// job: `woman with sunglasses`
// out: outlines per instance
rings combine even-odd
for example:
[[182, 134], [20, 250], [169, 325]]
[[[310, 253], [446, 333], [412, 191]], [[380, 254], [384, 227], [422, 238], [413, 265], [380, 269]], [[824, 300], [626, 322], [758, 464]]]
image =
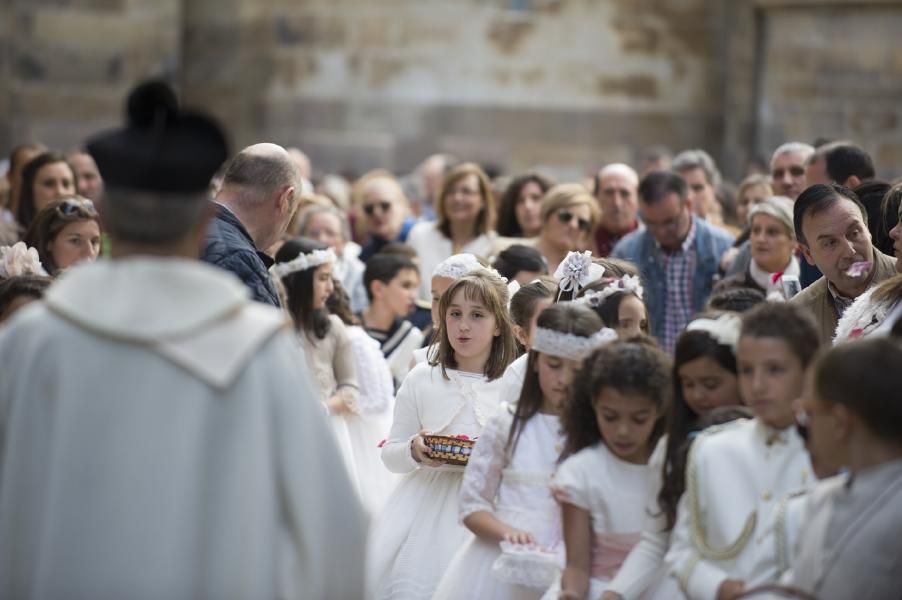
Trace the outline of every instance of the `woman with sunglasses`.
[[[473, 163], [464, 163], [452, 169], [445, 175], [437, 197], [436, 207], [437, 221], [417, 223], [411, 230], [407, 243], [416, 250], [420, 260], [420, 273], [425, 274], [432, 273], [437, 265], [454, 254], [467, 253], [486, 258], [493, 254], [497, 235], [494, 230], [495, 220], [495, 206], [489, 179], [481, 168]], [[431, 280], [425, 276], [421, 282], [419, 296], [421, 300], [431, 300]]]
[[600, 217], [596, 201], [586, 188], [578, 184], [560, 184], [550, 189], [542, 199], [541, 210], [542, 226], [535, 245], [547, 262], [548, 272], [554, 273], [560, 263], [570, 251], [586, 249], [589, 245]]
[[26, 244], [37, 249], [43, 266], [50, 275], [54, 276], [72, 265], [83, 262], [93, 262], [99, 254], [101, 243], [99, 220], [98, 215], [91, 201], [79, 196], [72, 196], [62, 200], [52, 201], [37, 214], [25, 238]]

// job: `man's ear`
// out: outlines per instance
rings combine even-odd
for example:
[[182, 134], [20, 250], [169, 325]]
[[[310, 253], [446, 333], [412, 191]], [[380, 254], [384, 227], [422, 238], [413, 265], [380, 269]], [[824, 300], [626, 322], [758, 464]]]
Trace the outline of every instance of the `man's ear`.
[[297, 209], [297, 205], [294, 201], [296, 193], [293, 185], [288, 187], [284, 188], [277, 199], [277, 205], [279, 213], [285, 215], [285, 219], [289, 219], [293, 216], [293, 212]]
[[810, 249], [807, 244], [799, 242], [798, 244], [798, 248], [805, 258], [807, 263], [812, 266], [817, 266], [810, 252]]
[[386, 286], [385, 282], [378, 280], [373, 280], [370, 284], [370, 288], [372, 295], [373, 301], [381, 298], [384, 292]]
[[834, 404], [830, 409], [834, 419], [833, 438], [835, 442], [847, 442], [856, 428], [861, 427], [860, 419], [844, 405], [840, 404]]

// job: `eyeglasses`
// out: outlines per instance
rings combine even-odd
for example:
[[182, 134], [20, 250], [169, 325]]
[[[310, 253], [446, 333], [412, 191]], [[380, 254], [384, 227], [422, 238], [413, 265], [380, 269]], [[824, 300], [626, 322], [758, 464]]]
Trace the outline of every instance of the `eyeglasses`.
[[564, 209], [557, 212], [557, 217], [560, 223], [564, 225], [568, 225], [572, 223], [574, 219], [576, 219], [579, 230], [585, 233], [589, 232], [591, 228], [591, 222], [586, 219], [577, 217], [575, 214], [568, 210]]
[[93, 214], [97, 212], [92, 201], [88, 199], [81, 199], [71, 198], [63, 201], [58, 205], [56, 210], [61, 216], [70, 217], [78, 215], [81, 210]]
[[789, 174], [793, 177], [800, 177], [805, 175], [805, 168], [802, 166], [794, 165], [787, 168], [780, 168], [773, 171], [772, 176], [775, 179], [779, 179], [783, 178], [788, 169]]
[[375, 202], [364, 206], [363, 209], [368, 216], [372, 216], [375, 212], [378, 207], [381, 212], [385, 213], [390, 211], [392, 206], [391, 202], [387, 201], [381, 201], [379, 202]]

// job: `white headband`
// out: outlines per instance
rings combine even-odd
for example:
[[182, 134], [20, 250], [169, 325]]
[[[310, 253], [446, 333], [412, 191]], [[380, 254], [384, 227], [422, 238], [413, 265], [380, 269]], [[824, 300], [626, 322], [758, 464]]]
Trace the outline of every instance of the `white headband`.
[[461, 253], [453, 255], [439, 263], [433, 271], [432, 277], [444, 277], [456, 280], [466, 275], [472, 271], [482, 266], [473, 254], [467, 253]]
[[532, 349], [539, 352], [573, 360], [581, 360], [597, 349], [618, 339], [615, 330], [605, 327], [588, 337], [579, 336], [571, 333], [564, 333], [549, 329], [536, 327], [533, 334]]
[[559, 265], [554, 274], [554, 278], [558, 281], [560, 292], [572, 291], [574, 297], [580, 289], [603, 277], [605, 271], [604, 267], [592, 262], [592, 256], [590, 251], [581, 252], [571, 251]]
[[707, 333], [719, 343], [731, 348], [735, 354], [740, 335], [741, 320], [736, 314], [730, 313], [724, 313], [715, 319], [707, 318], [699, 318], [692, 321], [686, 328], [687, 331], [703, 331]]
[[622, 292], [635, 294], [641, 300], [643, 297], [643, 289], [639, 276], [624, 275], [622, 278], [613, 280], [602, 289], [597, 291], [591, 290], [587, 292], [580, 298], [576, 301], [587, 304], [593, 308], [597, 308], [605, 299], [616, 293]]
[[13, 245], [0, 247], [0, 278], [10, 278], [15, 276], [28, 275], [48, 276], [41, 263], [38, 251], [35, 248], [29, 247], [23, 242], [18, 242]]
[[296, 258], [290, 261], [276, 264], [269, 268], [270, 272], [273, 276], [283, 278], [292, 273], [302, 271], [328, 263], [333, 263], [337, 260], [333, 249], [329, 248], [325, 250], [313, 250], [311, 253], [301, 254]]

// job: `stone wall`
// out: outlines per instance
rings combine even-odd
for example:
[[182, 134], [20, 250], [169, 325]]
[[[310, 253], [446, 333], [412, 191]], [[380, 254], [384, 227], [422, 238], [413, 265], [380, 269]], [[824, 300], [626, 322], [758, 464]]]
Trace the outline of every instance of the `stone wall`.
[[566, 178], [580, 176], [610, 160], [636, 161], [640, 149], [652, 144], [710, 149], [729, 175], [740, 175], [751, 155], [767, 155], [783, 138], [850, 137], [861, 141], [880, 164], [902, 165], [902, 135], [899, 131], [902, 59], [895, 37], [902, 28], [902, 4], [893, 0], [127, 0], [0, 0], [0, 88], [9, 92], [0, 96], [0, 153], [19, 140], [34, 139], [69, 149], [86, 135], [120, 120], [122, 95], [137, 79], [162, 73], [177, 83], [187, 103], [211, 110], [227, 125], [236, 147], [264, 139], [305, 148], [320, 169], [361, 171], [378, 165], [405, 171], [430, 152], [445, 151], [517, 170], [541, 166]]

